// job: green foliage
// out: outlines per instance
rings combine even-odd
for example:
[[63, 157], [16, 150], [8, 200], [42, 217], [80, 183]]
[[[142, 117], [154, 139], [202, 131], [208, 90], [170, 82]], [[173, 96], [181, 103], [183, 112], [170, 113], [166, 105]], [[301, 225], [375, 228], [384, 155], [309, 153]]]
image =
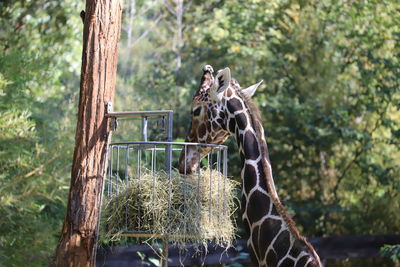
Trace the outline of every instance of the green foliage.
[[350, 3], [345, 1], [274, 1], [267, 3], [260, 1], [229, 1], [219, 8], [215, 8], [205, 23], [194, 27], [194, 34], [190, 36], [191, 46], [204, 46], [202, 55], [210, 61], [218, 57], [218, 65], [229, 65], [237, 79], [246, 86], [264, 78], [266, 86], [256, 94], [255, 100], [261, 107], [275, 175], [281, 197], [293, 208], [296, 214], [295, 218], [305, 229], [306, 234], [315, 235], [370, 233], [392, 233], [400, 227], [397, 211], [400, 199], [399, 188], [399, 112], [399, 73], [397, 68], [399, 61], [399, 5], [392, 1], [379, 1]]
[[381, 246], [380, 253], [383, 257], [387, 257], [391, 259], [394, 263], [398, 263], [400, 259], [400, 245], [386, 245], [382, 247]]
[[[174, 56], [168, 46], [175, 37], [165, 24], [159, 24], [140, 49], [144, 57], [135, 57], [130, 68], [145, 72], [132, 76], [120, 72], [120, 79], [126, 82], [119, 88], [118, 103], [122, 103], [120, 110], [133, 106], [140, 109], [172, 108], [178, 116], [174, 129], [174, 136], [183, 137], [189, 121], [189, 103], [198, 83], [201, 66], [207, 63], [219, 68], [230, 66], [234, 75], [245, 87], [264, 78], [265, 86], [259, 89], [254, 98], [261, 109], [267, 134], [276, 182], [280, 195], [293, 212], [305, 235], [372, 234], [397, 232], [400, 227], [398, 213], [400, 198], [399, 110], [400, 104], [398, 63], [400, 53], [399, 40], [399, 4], [395, 1], [350, 2], [346, 1], [253, 1], [194, 1], [185, 14], [183, 23], [188, 30], [183, 35], [185, 45], [181, 52], [183, 60], [181, 69], [172, 68]], [[232, 175], [239, 176], [240, 170], [235, 162], [239, 162], [234, 143], [230, 139], [230, 170]], [[159, 6], [152, 11], [156, 13], [163, 8]], [[145, 22], [150, 17], [142, 17]]]
[[0, 83], [0, 230], [0, 266], [22, 266], [28, 262], [32, 266], [42, 266], [47, 264], [56, 246], [60, 227], [64, 217], [71, 156], [73, 145], [73, 131], [74, 123], [69, 113], [73, 110], [72, 102], [77, 97], [73, 87], [78, 86], [79, 58], [79, 28], [67, 24], [81, 24], [78, 14], [74, 16], [69, 15], [78, 7], [71, 1], [62, 2], [56, 1], [3, 1], [0, 5]]

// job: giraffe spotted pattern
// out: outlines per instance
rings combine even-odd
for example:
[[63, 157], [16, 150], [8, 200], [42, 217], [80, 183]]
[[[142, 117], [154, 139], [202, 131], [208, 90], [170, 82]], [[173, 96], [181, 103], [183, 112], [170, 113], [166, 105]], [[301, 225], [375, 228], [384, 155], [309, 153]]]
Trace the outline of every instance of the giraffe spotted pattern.
[[[260, 83], [241, 90], [239, 83], [230, 77], [230, 70], [226, 68], [219, 71], [214, 80], [212, 67], [208, 65], [203, 68], [203, 74], [199, 89], [194, 96], [192, 104], [192, 122], [186, 141], [219, 144], [223, 143], [230, 135], [236, 139], [238, 145], [243, 167], [241, 172], [242, 182], [242, 219], [249, 237], [247, 243], [252, 260], [257, 266], [322, 266], [316, 253], [313, 248], [298, 232], [292, 220], [287, 214], [279, 200], [274, 185], [267, 147], [264, 135], [264, 130], [260, 122], [257, 109], [249, 100]], [[205, 150], [199, 151], [187, 151], [186, 158], [182, 152], [180, 159], [180, 172], [192, 173], [197, 169], [198, 158], [206, 155], [209, 151]]]

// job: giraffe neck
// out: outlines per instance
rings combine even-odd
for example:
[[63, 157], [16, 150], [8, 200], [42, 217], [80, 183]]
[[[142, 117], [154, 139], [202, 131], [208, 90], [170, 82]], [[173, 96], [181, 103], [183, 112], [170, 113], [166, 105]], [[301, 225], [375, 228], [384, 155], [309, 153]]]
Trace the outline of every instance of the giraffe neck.
[[310, 244], [301, 236], [296, 228], [292, 219], [288, 216], [277, 195], [272, 175], [272, 171], [268, 154], [267, 144], [264, 138], [264, 130], [255, 112], [251, 113], [249, 107], [252, 103], [247, 103], [241, 99], [234, 98], [227, 101], [227, 108], [229, 112], [229, 131], [234, 135], [238, 145], [242, 161], [243, 167], [241, 173], [243, 185], [242, 194], [242, 217], [244, 225], [249, 236], [247, 244], [252, 258], [259, 266], [321, 266], [318, 256]]

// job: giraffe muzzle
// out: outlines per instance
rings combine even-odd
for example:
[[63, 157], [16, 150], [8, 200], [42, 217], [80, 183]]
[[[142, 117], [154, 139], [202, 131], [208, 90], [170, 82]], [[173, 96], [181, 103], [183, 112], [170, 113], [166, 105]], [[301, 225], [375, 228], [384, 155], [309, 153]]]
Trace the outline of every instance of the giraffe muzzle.
[[182, 174], [187, 174], [189, 175], [195, 173], [199, 166], [201, 158], [202, 158], [201, 154], [202, 154], [200, 150], [196, 147], [193, 147], [189, 146], [185, 148], [184, 148], [181, 153], [179, 159], [179, 172]]

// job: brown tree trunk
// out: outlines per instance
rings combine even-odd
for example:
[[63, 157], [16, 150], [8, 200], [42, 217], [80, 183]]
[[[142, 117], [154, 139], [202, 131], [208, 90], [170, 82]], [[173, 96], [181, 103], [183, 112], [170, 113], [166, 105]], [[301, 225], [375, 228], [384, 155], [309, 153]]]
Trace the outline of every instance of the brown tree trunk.
[[97, 227], [104, 171], [106, 167], [106, 159], [105, 155], [109, 130], [109, 126], [105, 117], [106, 103], [114, 98], [117, 62], [117, 45], [120, 35], [122, 7], [119, 0], [87, 0], [84, 24], [83, 46], [80, 93], [78, 119], [76, 131], [74, 155], [73, 159], [67, 213], [62, 230], [61, 237], [57, 248], [55, 262], [56, 266], [93, 266]]

